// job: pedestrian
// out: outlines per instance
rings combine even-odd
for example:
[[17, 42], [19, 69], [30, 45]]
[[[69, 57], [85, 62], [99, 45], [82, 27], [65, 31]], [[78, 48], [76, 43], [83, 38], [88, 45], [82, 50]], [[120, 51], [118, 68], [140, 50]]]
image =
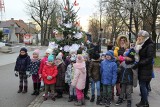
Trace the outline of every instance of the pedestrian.
[[45, 102], [48, 98], [48, 92], [50, 92], [50, 95], [53, 101], [55, 101], [55, 94], [54, 96], [55, 92], [55, 87], [56, 81], [56, 77], [58, 73], [57, 67], [54, 63], [54, 56], [53, 55], [49, 55], [48, 58], [48, 60], [45, 64], [43, 68], [42, 75], [43, 81], [44, 79], [45, 89], [45, 93], [44, 100]]
[[107, 50], [112, 50], [113, 48], [113, 43], [114, 42], [110, 41], [107, 46]]
[[68, 102], [72, 102], [74, 99], [76, 102], [77, 97], [76, 99], [77, 95], [76, 97], [76, 88], [71, 85], [72, 79], [73, 81], [75, 70], [74, 72], [73, 65], [75, 62], [76, 64], [76, 57], [72, 56], [70, 59], [71, 61], [72, 62], [68, 65], [67, 70], [65, 73], [65, 84], [66, 82], [69, 86], [69, 98]]
[[133, 72], [132, 68], [133, 68], [135, 61], [135, 57], [134, 59], [135, 54], [135, 50], [133, 48], [129, 49], [126, 53], [125, 51], [124, 58], [125, 61], [122, 62], [119, 67], [119, 71], [121, 75], [120, 75], [121, 91], [120, 95], [118, 99], [118, 100], [115, 105], [119, 105], [122, 104], [124, 95], [124, 93], [127, 97], [126, 96], [127, 100], [127, 107], [131, 107], [132, 92], [133, 86], [133, 81], [134, 77], [133, 76]]
[[28, 82], [27, 78], [28, 78], [29, 73], [28, 71], [27, 73], [30, 62], [30, 57], [27, 52], [27, 49], [23, 47], [23, 48], [20, 49], [20, 52], [18, 58], [17, 56], [16, 64], [14, 69], [15, 73], [15, 76], [18, 76], [19, 74], [19, 78], [20, 80], [18, 93], [22, 93], [20, 92], [25, 93], [26, 93], [28, 89]]
[[39, 70], [41, 59], [40, 61], [39, 55], [40, 51], [39, 53], [39, 49], [35, 49], [37, 50], [34, 50], [33, 55], [31, 59], [31, 61], [29, 67], [30, 74], [32, 74], [33, 86], [34, 92], [30, 95], [39, 95], [39, 93], [41, 82], [40, 84], [41, 81], [39, 77], [38, 70]]
[[150, 82], [152, 78], [153, 66], [153, 61], [155, 53], [154, 44], [154, 43], [151, 38], [148, 32], [144, 30], [140, 30], [142, 31], [139, 31], [138, 36], [136, 43], [135, 48], [137, 54], [136, 55], [136, 59], [137, 63], [135, 64], [134, 68], [137, 68], [138, 70], [138, 77], [140, 89], [141, 97], [141, 101], [137, 104], [135, 105], [138, 107], [149, 107], [148, 96], [148, 91], [147, 89]]
[[78, 54], [77, 57], [76, 62], [77, 63], [73, 64], [73, 68], [75, 71], [74, 75], [74, 79], [72, 81], [71, 85], [76, 88], [77, 99], [79, 101], [75, 103], [76, 106], [80, 106], [85, 104], [85, 102], [83, 90], [85, 88], [86, 76], [86, 67], [85, 62], [82, 55]]
[[97, 53], [98, 54], [94, 54], [93, 57], [93, 58], [90, 63], [89, 68], [89, 76], [91, 84], [91, 98], [90, 102], [94, 102], [95, 98], [95, 86], [96, 84], [97, 95], [97, 99], [96, 104], [98, 105], [100, 102], [100, 75], [101, 77], [100, 70], [100, 63], [101, 63], [100, 59], [100, 55]]
[[[127, 37], [123, 35], [119, 36], [118, 37], [116, 40], [116, 47], [114, 49], [114, 55], [116, 59], [117, 66], [121, 65], [119, 64], [124, 60], [121, 60], [121, 57], [119, 59], [119, 56], [124, 56], [123, 55], [127, 48], [129, 48], [129, 41]], [[116, 95], [119, 96], [121, 91], [120, 84], [120, 76], [119, 72], [117, 72], [117, 76], [116, 89]], [[114, 89], [113, 92], [114, 94]]]
[[106, 52], [106, 58], [105, 60], [101, 62], [101, 81], [103, 85], [103, 96], [102, 105], [106, 104], [105, 105], [105, 107], [109, 107], [111, 103], [112, 95], [112, 85], [113, 87], [116, 83], [117, 77], [117, 65], [115, 61], [116, 61], [114, 55], [113, 51], [111, 50], [110, 50]]
[[55, 87], [57, 96], [56, 94], [57, 99], [58, 98], [62, 98], [64, 96], [62, 96], [64, 88], [65, 88], [65, 76], [66, 68], [65, 63], [64, 63], [61, 55], [57, 55], [59, 56], [56, 56], [56, 60], [55, 63], [57, 67], [58, 71], [57, 78], [56, 76], [57, 81]]

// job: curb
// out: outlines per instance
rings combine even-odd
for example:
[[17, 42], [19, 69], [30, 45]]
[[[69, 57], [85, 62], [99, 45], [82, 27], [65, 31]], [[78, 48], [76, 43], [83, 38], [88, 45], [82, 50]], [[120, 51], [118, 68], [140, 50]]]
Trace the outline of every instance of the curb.
[[41, 96], [45, 93], [41, 92], [29, 105], [26, 107], [40, 107], [43, 102], [43, 97]]

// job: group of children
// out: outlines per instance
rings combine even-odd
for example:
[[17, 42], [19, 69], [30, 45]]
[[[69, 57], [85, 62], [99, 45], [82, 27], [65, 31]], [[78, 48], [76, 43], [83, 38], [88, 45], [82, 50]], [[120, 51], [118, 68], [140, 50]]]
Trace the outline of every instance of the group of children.
[[[114, 96], [114, 91], [113, 89], [116, 84], [118, 78], [121, 84], [121, 92], [117, 101], [115, 105], [120, 105], [123, 101], [124, 95], [128, 96], [127, 97], [127, 107], [131, 107], [131, 96], [133, 85], [133, 73], [132, 68], [134, 65], [135, 60], [134, 57], [135, 53], [134, 49], [129, 49], [124, 53], [123, 60], [119, 66], [117, 66], [117, 62], [114, 56], [114, 51], [108, 50], [105, 54], [101, 56], [96, 52], [90, 59], [88, 55], [76, 54], [76, 52], [70, 54], [68, 58], [69, 60], [69, 64], [65, 64], [62, 53], [59, 54], [55, 57], [51, 49], [47, 49], [45, 53], [46, 53], [45, 57], [40, 60], [39, 55], [39, 51], [37, 48], [33, 53], [32, 59], [27, 53], [27, 48], [21, 48], [20, 53], [17, 59], [15, 67], [15, 75], [18, 76], [19, 74], [20, 81], [18, 93], [27, 93], [27, 77], [32, 75], [34, 91], [31, 95], [39, 95], [39, 92], [41, 84], [41, 80], [43, 80], [45, 85], [45, 91], [44, 102], [48, 97], [48, 92], [50, 92], [50, 97], [54, 102], [57, 95], [60, 99], [61, 97], [66, 83], [69, 87], [69, 98], [68, 103], [74, 100], [76, 101], [75, 105], [80, 106], [85, 104], [85, 99], [84, 90], [87, 86], [86, 82], [90, 82], [91, 86], [91, 97], [90, 102], [94, 102], [95, 98], [95, 87], [97, 92], [97, 98], [96, 105], [105, 105], [105, 107], [109, 107]], [[89, 65], [86, 63], [89, 62]], [[116, 74], [120, 73], [120, 75]]]

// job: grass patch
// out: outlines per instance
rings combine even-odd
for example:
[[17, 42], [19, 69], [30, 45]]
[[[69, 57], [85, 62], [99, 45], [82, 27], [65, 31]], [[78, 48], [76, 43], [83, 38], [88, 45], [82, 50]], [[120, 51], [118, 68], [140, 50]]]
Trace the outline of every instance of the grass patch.
[[155, 62], [154, 67], [160, 67], [160, 56], [158, 56], [155, 58]]

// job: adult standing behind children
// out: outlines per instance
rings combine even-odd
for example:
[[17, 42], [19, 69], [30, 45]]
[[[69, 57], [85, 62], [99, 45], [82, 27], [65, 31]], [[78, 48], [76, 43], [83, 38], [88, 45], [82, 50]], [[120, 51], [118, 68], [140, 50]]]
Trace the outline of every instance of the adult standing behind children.
[[155, 50], [154, 49], [154, 44], [148, 32], [143, 30], [142, 30], [140, 31], [139, 31], [137, 40], [135, 48], [137, 55], [136, 59], [137, 63], [134, 68], [138, 68], [138, 76], [140, 89], [141, 95], [141, 101], [137, 104], [135, 105], [138, 107], [149, 107], [148, 96], [148, 92], [147, 87], [148, 89], [148, 84], [149, 84], [152, 78], [153, 66], [153, 62]]
[[[20, 51], [20, 53], [16, 61], [16, 64], [14, 69], [15, 73], [15, 77], [16, 75], [18, 77], [19, 74], [19, 77], [20, 80], [18, 93], [22, 93], [21, 92], [23, 93], [26, 93], [28, 89], [28, 80], [27, 79], [28, 75], [28, 71], [27, 73], [30, 62], [30, 57], [27, 52], [27, 49], [25, 48], [21, 48]], [[23, 89], [23, 92], [22, 91]]]
[[106, 55], [106, 59], [105, 60], [101, 62], [101, 81], [103, 85], [103, 96], [102, 105], [106, 104], [105, 105], [105, 107], [109, 107], [111, 103], [112, 95], [112, 87], [116, 84], [117, 78], [117, 65], [115, 61], [116, 61], [114, 57], [113, 51], [112, 50], [108, 50], [110, 51], [107, 51]]

